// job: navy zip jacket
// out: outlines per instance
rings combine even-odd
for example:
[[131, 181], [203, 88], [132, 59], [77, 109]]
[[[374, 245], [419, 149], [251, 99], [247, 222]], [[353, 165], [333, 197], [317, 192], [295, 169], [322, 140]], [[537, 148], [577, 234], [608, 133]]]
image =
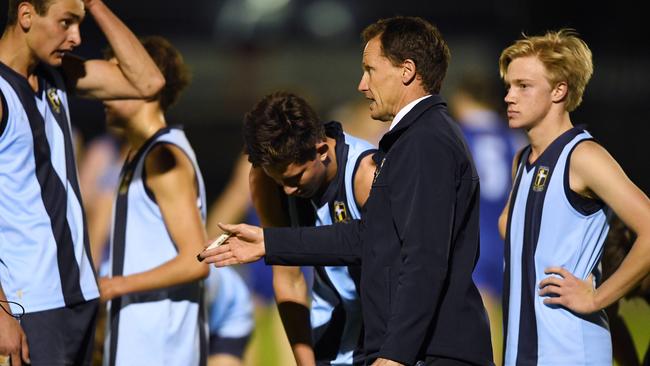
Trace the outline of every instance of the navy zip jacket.
[[479, 179], [461, 131], [448, 114], [446, 104], [440, 96], [434, 95], [421, 101], [390, 131], [381, 140], [375, 158], [377, 165], [374, 182], [361, 219], [349, 223], [311, 228], [268, 228], [264, 230], [267, 263], [278, 265], [338, 265], [361, 264], [361, 295], [365, 333], [364, 346], [368, 364], [381, 356], [410, 366], [429, 357], [450, 358], [482, 365], [492, 365], [492, 354], [488, 319], [478, 291], [472, 280], [472, 273], [479, 254]]

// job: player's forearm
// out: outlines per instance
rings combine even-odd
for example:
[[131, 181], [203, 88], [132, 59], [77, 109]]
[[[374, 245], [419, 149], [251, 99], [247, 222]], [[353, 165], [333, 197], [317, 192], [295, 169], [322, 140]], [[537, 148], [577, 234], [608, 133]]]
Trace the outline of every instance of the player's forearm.
[[294, 302], [290, 300], [277, 300], [278, 304], [278, 310], [295, 359], [298, 365], [315, 365], [315, 358], [312, 346], [312, 336], [310, 324], [310, 316], [308, 306], [299, 302]]
[[86, 8], [93, 16], [97, 24], [107, 39], [111, 47], [118, 62], [119, 67], [122, 71], [125, 77], [140, 94], [144, 98], [153, 96], [161, 89], [165, 82], [164, 78], [154, 62], [137, 38], [119, 18], [100, 0], [85, 0]]
[[617, 270], [604, 282], [596, 290], [594, 301], [595, 311], [608, 307], [626, 294], [636, 286], [650, 271], [650, 237], [647, 235], [639, 235], [636, 240], [633, 246]]
[[205, 264], [197, 262], [195, 257], [188, 258], [184, 258], [177, 256], [177, 257], [159, 266], [147, 271], [126, 276], [122, 278], [121, 290], [119, 295], [127, 294], [137, 292], [155, 290], [178, 285], [203, 279], [209, 274], [209, 267]]
[[289, 267], [276, 267], [273, 268], [273, 283], [276, 300], [281, 319], [296, 361], [299, 366], [315, 364], [314, 352], [312, 346], [308, 291], [307, 284], [302, 273], [299, 268]]
[[297, 366], [315, 366], [315, 357], [313, 349], [311, 345], [301, 343], [291, 344], [293, 354], [296, 361]]
[[290, 301], [302, 305], [309, 308], [308, 286], [299, 267], [291, 267], [273, 266], [273, 284], [276, 300], [278, 303]]

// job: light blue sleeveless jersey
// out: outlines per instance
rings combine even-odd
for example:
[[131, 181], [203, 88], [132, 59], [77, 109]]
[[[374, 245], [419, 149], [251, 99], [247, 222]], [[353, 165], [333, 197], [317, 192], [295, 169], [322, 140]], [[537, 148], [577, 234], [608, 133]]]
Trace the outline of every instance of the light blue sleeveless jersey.
[[[361, 305], [359, 294], [360, 270], [359, 266], [315, 266], [314, 271], [314, 281], [312, 289], [311, 320], [313, 332], [314, 352], [318, 363], [327, 362], [332, 365], [350, 365], [359, 363], [364, 354], [359, 346], [361, 341], [362, 321]], [[370, 143], [344, 133], [338, 123], [327, 123], [326, 128], [328, 136], [336, 139], [336, 151], [338, 171], [336, 176], [324, 193], [319, 202], [312, 201], [316, 214], [315, 226], [345, 223], [354, 219], [360, 219], [361, 215], [354, 196], [353, 179], [360, 160], [375, 149]]]
[[[203, 280], [168, 288], [131, 294], [114, 299], [107, 304], [109, 316], [105, 344], [104, 365], [205, 365], [207, 360], [207, 325], [203, 301]], [[164, 128], [159, 131], [142, 146], [133, 159], [124, 166], [121, 176], [121, 182], [114, 208], [110, 262], [111, 276], [126, 275], [147, 271], [178, 256], [177, 249], [168, 232], [160, 210], [152, 194], [146, 189], [143, 177], [144, 163], [147, 155], [154, 146], [163, 143], [178, 146], [188, 157], [194, 166], [199, 190], [197, 205], [204, 220], [206, 215], [205, 188], [194, 153], [182, 130], [175, 128]]]
[[532, 165], [527, 163], [531, 147], [524, 148], [518, 169], [512, 195], [506, 242], [506, 260], [504, 292], [505, 365], [612, 365], [612, 350], [606, 315], [603, 311], [586, 316], [579, 316], [560, 306], [550, 306], [543, 303], [544, 298], [538, 294], [540, 281], [547, 277], [543, 270], [552, 266], [561, 266], [582, 280], [593, 273], [597, 282], [601, 281], [599, 265], [608, 228], [608, 218], [609, 210], [602, 202], [583, 198], [569, 188], [569, 164], [572, 151], [580, 142], [591, 139], [591, 135], [577, 126], [557, 138]]
[[[39, 82], [39, 91], [35, 93], [25, 78], [0, 62], [0, 91], [2, 95], [3, 118], [0, 122], [0, 282], [8, 300], [20, 303], [28, 313], [75, 305], [99, 296], [90, 254], [89, 245], [74, 155], [68, 111], [68, 102], [63, 81], [58, 71], [43, 65], [36, 70]], [[20, 314], [20, 309], [12, 303], [11, 311]]]

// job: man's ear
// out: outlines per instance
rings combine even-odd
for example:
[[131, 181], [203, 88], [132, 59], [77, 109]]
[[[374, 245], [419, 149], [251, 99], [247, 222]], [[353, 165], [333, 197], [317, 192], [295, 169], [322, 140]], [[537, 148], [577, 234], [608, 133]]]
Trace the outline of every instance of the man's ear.
[[402, 82], [405, 86], [409, 84], [415, 79], [417, 75], [416, 70], [416, 66], [413, 60], [410, 59], [406, 59], [402, 64], [402, 75], [401, 73]]
[[563, 81], [556, 84], [552, 91], [552, 101], [555, 103], [561, 102], [561, 101], [565, 100], [568, 94], [568, 84], [564, 81]]
[[325, 161], [326, 160], [328, 156], [329, 146], [325, 141], [321, 141], [316, 144], [316, 150], [318, 157], [321, 161]]
[[36, 15], [35, 9], [32, 4], [26, 2], [22, 2], [18, 5], [17, 14], [17, 22], [23, 30], [27, 31], [31, 28], [32, 22], [32, 17]]

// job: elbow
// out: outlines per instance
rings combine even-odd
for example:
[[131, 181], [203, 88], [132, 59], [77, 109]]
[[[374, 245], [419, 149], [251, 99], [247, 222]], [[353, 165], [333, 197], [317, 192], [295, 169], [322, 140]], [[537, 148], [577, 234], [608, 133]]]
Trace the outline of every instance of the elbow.
[[145, 82], [141, 83], [140, 87], [138, 88], [140, 95], [142, 99], [151, 99], [155, 97], [162, 90], [166, 83], [165, 79], [159, 71], [153, 76], [148, 78]]
[[163, 89], [166, 84], [166, 81], [164, 77], [160, 74], [156, 77], [152, 78], [148, 84], [147, 88], [143, 92], [145, 95], [146, 93], [145, 98], [152, 98], [156, 96]]

